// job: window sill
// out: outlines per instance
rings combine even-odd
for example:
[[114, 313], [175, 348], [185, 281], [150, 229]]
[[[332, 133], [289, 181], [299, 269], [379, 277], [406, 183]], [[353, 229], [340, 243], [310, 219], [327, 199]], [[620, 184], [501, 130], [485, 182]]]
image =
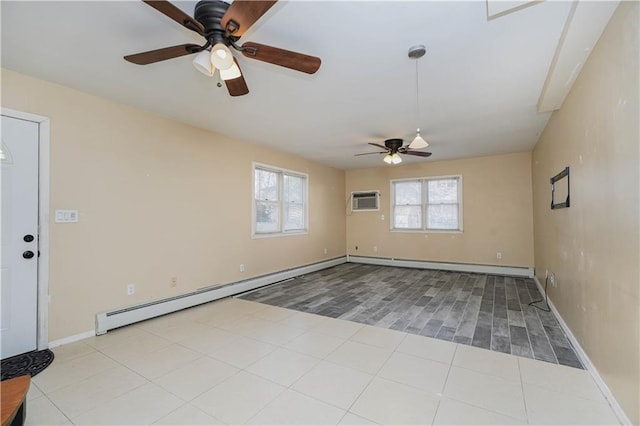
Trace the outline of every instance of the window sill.
[[252, 239], [256, 239], [275, 238], [293, 236], [307, 235], [309, 231], [305, 230], [303, 231], [294, 231], [282, 233], [283, 232], [277, 233], [253, 233], [252, 235]]
[[408, 229], [390, 229], [391, 232], [404, 233], [428, 234], [463, 234], [463, 229], [455, 230], [430, 230]]

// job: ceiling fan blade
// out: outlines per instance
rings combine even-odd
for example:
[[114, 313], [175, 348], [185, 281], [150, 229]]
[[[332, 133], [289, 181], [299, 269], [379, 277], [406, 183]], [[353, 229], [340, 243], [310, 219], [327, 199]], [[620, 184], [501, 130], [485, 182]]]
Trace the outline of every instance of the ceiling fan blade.
[[205, 27], [196, 20], [171, 3], [163, 0], [143, 0], [143, 2], [157, 10], [180, 24], [186, 28], [196, 32], [204, 36], [205, 34]]
[[[248, 94], [249, 90], [241, 71], [240, 77], [233, 79], [225, 81], [226, 86], [231, 96], [240, 96]], [[235, 64], [239, 67], [238, 61], [234, 58]]]
[[248, 58], [255, 59], [310, 74], [314, 74], [319, 68], [321, 63], [321, 59], [316, 57], [311, 56], [266, 45], [251, 42], [243, 43], [242, 54]]
[[145, 65], [162, 61], [194, 53], [198, 51], [193, 49], [200, 49], [200, 46], [195, 44], [184, 44], [175, 46], [150, 51], [124, 56], [124, 59], [132, 63], [139, 65]]
[[387, 147], [376, 143], [367, 143], [370, 145], [378, 147], [387, 151], [390, 150]]
[[375, 154], [386, 154], [387, 152], [388, 151], [385, 151], [381, 152], [374, 152], [364, 153], [356, 154], [353, 156], [359, 156]]
[[433, 154], [431, 152], [415, 151], [409, 151], [407, 150], [403, 152], [401, 150], [400, 153], [402, 154], [411, 155], [423, 157], [429, 157]]
[[221, 26], [233, 36], [240, 37], [263, 15], [275, 4], [277, 0], [271, 0], [267, 1], [261, 0], [234, 0], [228, 8], [221, 21]]

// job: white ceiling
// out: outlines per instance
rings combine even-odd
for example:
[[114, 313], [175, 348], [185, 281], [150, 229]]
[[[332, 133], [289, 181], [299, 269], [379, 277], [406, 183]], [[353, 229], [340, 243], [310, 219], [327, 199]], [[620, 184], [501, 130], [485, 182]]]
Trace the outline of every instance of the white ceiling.
[[[233, 137], [283, 150], [342, 169], [382, 166], [381, 155], [354, 157], [356, 153], [372, 151], [367, 142], [383, 142], [385, 138], [400, 137], [409, 143], [419, 125], [434, 155], [428, 159], [404, 156], [406, 162], [431, 161], [525, 151], [533, 148], [551, 113], [538, 113], [536, 107], [572, 5], [569, 1], [539, 2], [489, 20], [485, 1], [399, 1], [387, 2], [339, 1], [280, 1], [241, 38], [323, 58], [319, 72], [311, 76], [236, 55], [250, 90], [249, 95], [231, 98], [224, 87], [216, 88], [217, 78], [207, 78], [193, 68], [189, 56], [145, 66], [132, 65], [121, 58], [125, 55], [188, 42], [201, 44], [201, 38], [140, 1], [114, 2], [1, 2], [3, 67], [118, 101]], [[415, 61], [406, 57], [409, 46], [424, 43], [428, 53], [419, 61], [420, 117], [416, 117]], [[191, 15], [196, 2], [175, 2], [181, 8]]]

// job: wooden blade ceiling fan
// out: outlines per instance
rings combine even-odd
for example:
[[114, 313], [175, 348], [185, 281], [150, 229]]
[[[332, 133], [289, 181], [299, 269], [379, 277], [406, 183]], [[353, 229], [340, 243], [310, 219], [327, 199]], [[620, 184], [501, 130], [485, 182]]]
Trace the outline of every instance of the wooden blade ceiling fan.
[[220, 0], [202, 0], [196, 4], [193, 18], [168, 1], [158, 0], [142, 0], [147, 4], [188, 29], [200, 34], [205, 40], [204, 45], [190, 44], [183, 44], [125, 56], [125, 60], [138, 65], [146, 65], [178, 57], [197, 53], [209, 57], [211, 64], [204, 60], [204, 70], [193, 63], [202, 72], [211, 76], [217, 67], [231, 96], [239, 96], [247, 94], [249, 90], [238, 64], [229, 47], [241, 53], [248, 58], [262, 61], [312, 75], [319, 69], [321, 62], [320, 58], [248, 41], [241, 46], [236, 43], [248, 29], [275, 4], [277, 0], [235, 0], [230, 4]]
[[354, 154], [358, 156], [374, 154], [385, 154], [384, 161], [389, 164], [397, 164], [403, 161], [402, 160], [399, 154], [424, 157], [428, 157], [433, 154], [430, 152], [420, 151], [412, 149], [407, 146], [403, 146], [403, 139], [396, 138], [392, 139], [388, 139], [384, 141], [384, 146], [377, 143], [367, 143], [370, 145], [385, 150], [383, 151]]

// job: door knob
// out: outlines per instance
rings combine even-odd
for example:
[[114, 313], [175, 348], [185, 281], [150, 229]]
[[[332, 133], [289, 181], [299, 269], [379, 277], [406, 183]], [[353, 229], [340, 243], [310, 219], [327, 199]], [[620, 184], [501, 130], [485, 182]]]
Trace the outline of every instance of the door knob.
[[30, 259], [34, 257], [34, 253], [31, 251], [26, 251], [21, 255], [26, 259]]
[[26, 234], [25, 236], [24, 234], [23, 240], [26, 242], [32, 242], [34, 240], [34, 236], [30, 234]]

